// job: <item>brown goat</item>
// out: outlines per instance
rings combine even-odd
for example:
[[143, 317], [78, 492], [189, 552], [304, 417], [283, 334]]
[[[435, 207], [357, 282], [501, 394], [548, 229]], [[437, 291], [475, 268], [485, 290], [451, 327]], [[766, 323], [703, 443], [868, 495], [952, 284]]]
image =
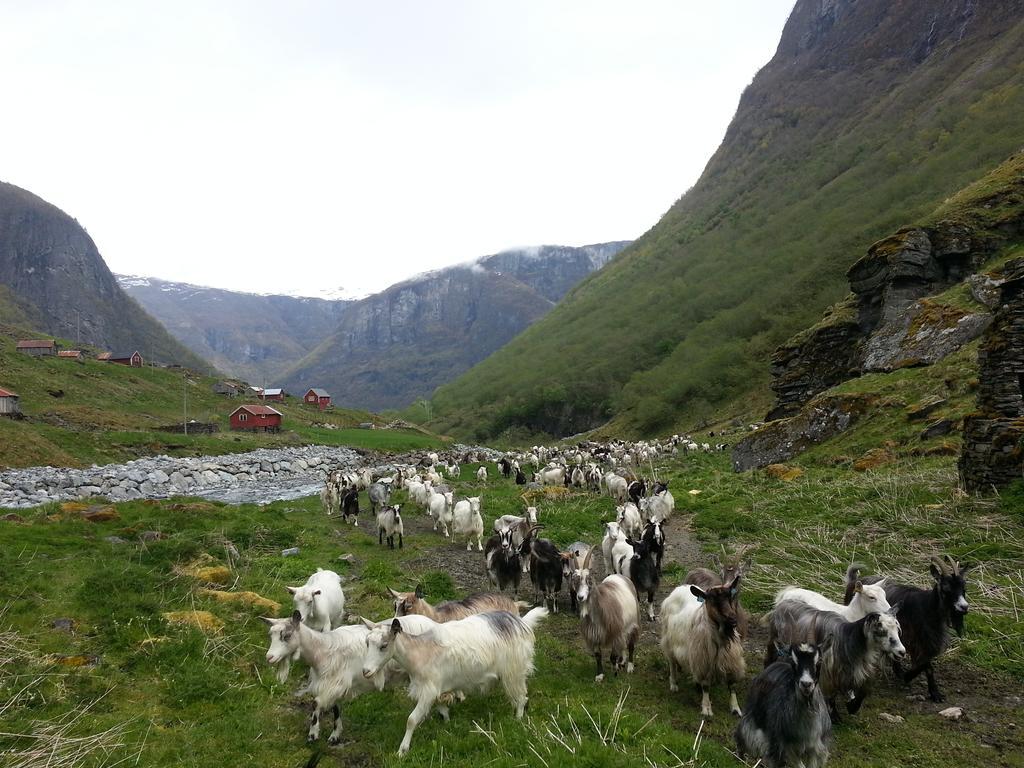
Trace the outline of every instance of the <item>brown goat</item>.
[[684, 583], [694, 584], [706, 590], [712, 587], [730, 583], [738, 576], [745, 576], [751, 567], [752, 557], [748, 554], [751, 548], [749, 545], [741, 547], [733, 553], [726, 553], [723, 548], [724, 559], [717, 554], [712, 555], [712, 561], [716, 570], [701, 567], [691, 570], [686, 576]]

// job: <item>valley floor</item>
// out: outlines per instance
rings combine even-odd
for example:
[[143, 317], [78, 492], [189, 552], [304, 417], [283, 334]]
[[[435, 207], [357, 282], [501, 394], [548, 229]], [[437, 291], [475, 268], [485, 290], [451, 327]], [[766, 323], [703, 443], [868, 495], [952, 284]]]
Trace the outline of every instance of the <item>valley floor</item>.
[[[397, 765], [422, 766], [687, 765], [736, 766], [725, 689], [712, 691], [715, 718], [701, 723], [698, 693], [691, 686], [671, 695], [654, 625], [645, 621], [635, 675], [609, 678], [599, 687], [566, 601], [540, 626], [527, 717], [518, 723], [500, 690], [455, 706], [448, 725], [433, 717], [418, 728], [408, 757], [394, 757], [412, 704], [400, 690], [369, 694], [343, 707], [343, 745], [305, 745], [306, 704], [291, 696], [300, 683], [299, 671], [281, 686], [265, 663], [266, 630], [257, 617], [273, 608], [226, 601], [189, 573], [189, 565], [225, 566], [227, 541], [242, 553], [230, 571], [201, 574], [231, 594], [250, 591], [290, 608], [285, 585], [301, 583], [318, 565], [343, 574], [348, 612], [380, 619], [394, 612], [385, 588], [410, 589], [421, 583], [432, 603], [487, 588], [482, 554], [444, 540], [419, 513], [407, 508], [405, 548], [392, 552], [380, 547], [365, 513], [358, 529], [326, 518], [313, 497], [261, 507], [181, 499], [119, 503], [99, 522], [86, 522], [75, 505], [43, 507], [0, 524], [0, 763], [13, 766], [46, 764], [39, 754], [60, 734], [58, 750], [94, 750], [84, 765], [208, 766]], [[743, 586], [743, 603], [755, 616], [766, 610], [777, 588], [793, 582], [839, 596], [845, 564], [860, 559], [875, 571], [925, 586], [929, 556], [942, 552], [979, 565], [969, 578], [967, 631], [938, 662], [937, 678], [948, 700], [940, 706], [924, 699], [924, 680], [909, 686], [880, 679], [862, 709], [836, 728], [831, 766], [933, 766], [970, 765], [1024, 766], [1024, 516], [1024, 487], [987, 499], [964, 498], [957, 492], [951, 459], [941, 457], [885, 466], [870, 472], [806, 465], [804, 475], [787, 483], [761, 473], [733, 474], [727, 454], [703, 454], [662, 461], [657, 473], [670, 479], [678, 509], [670, 524], [661, 598], [721, 546], [754, 545], [754, 564]], [[563, 546], [578, 538], [596, 544], [614, 508], [611, 499], [555, 489], [536, 497], [545, 536]], [[500, 478], [477, 484], [474, 465], [466, 465], [456, 492], [482, 496], [486, 529], [496, 516], [523, 510], [522, 489]], [[766, 636], [755, 621], [745, 643], [749, 680], [759, 668]], [[178, 627], [165, 613], [206, 611], [206, 629]], [[965, 719], [951, 723], [936, 714], [947, 705], [964, 707]], [[282, 558], [281, 550], [295, 546], [300, 554]], [[905, 718], [890, 723], [882, 712]]]

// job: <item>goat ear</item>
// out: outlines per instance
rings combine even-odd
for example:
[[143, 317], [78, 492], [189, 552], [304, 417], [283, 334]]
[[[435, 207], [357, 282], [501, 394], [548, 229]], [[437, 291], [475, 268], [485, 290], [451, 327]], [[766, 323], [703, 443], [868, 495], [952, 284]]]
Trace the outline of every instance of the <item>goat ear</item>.
[[738, 573], [729, 584], [729, 592], [731, 597], [735, 597], [738, 593], [742, 577]]
[[966, 564], [961, 564], [959, 567], [959, 571], [961, 575], [972, 569], [976, 568], [976, 564], [972, 563], [968, 563]]
[[272, 626], [276, 623], [276, 619], [260, 616], [259, 619], [268, 625]]
[[388, 587], [388, 591], [391, 595], [393, 598], [398, 599], [402, 597], [402, 594]]
[[896, 603], [891, 605], [888, 613], [893, 616], [898, 616], [899, 611], [902, 603]]
[[294, 595], [298, 590], [298, 588], [290, 586], [286, 586], [286, 590], [291, 594]]
[[359, 619], [368, 629], [373, 630], [376, 628], [376, 624], [369, 620], [364, 617], [360, 616]]
[[863, 583], [859, 580], [857, 580], [854, 585], [854, 593], [861, 593], [863, 590]]
[[422, 584], [417, 584], [414, 594], [417, 599], [425, 599], [425, 592]]
[[831, 647], [834, 639], [834, 635], [828, 633], [818, 646], [819, 654], [823, 654], [828, 651]]
[[942, 575], [940, 570], [934, 562], [930, 564], [929, 569], [930, 573], [935, 580], [938, 581]]
[[393, 619], [390, 629], [391, 634], [395, 635], [400, 634], [403, 630], [400, 622], [398, 618]]
[[697, 599], [701, 603], [705, 602], [707, 596], [705, 592], [699, 587], [695, 585], [690, 585], [691, 592]]
[[777, 640], [773, 642], [778, 657], [782, 658], [788, 656], [791, 648], [790, 645], [782, 643]]
[[294, 610], [290, 618], [291, 623], [296, 626], [301, 625], [302, 618], [301, 614], [298, 610]]

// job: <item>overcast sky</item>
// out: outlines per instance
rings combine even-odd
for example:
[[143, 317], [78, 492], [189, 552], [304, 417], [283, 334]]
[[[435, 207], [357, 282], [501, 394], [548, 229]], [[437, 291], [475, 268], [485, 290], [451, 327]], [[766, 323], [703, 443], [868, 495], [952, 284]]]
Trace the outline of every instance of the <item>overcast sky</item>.
[[724, 133], [743, 89], [773, 54], [793, 0], [649, 1], [408, 0], [404, 2], [257, 2], [253, 0], [188, 2], [0, 0], [0, 58], [5, 109], [0, 128], [0, 178], [30, 190], [67, 211], [87, 228], [112, 270], [247, 291], [316, 295], [339, 288], [352, 295], [377, 290], [419, 272], [522, 245], [591, 243], [636, 237], [646, 231], [697, 178]]

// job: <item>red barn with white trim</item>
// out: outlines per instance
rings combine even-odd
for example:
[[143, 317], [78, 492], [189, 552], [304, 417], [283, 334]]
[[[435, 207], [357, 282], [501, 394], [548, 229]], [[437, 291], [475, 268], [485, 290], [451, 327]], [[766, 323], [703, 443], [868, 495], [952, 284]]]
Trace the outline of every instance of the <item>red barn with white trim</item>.
[[242, 405], [235, 409], [229, 416], [230, 430], [241, 431], [253, 431], [276, 432], [280, 431], [283, 415], [274, 408], [263, 405]]
[[331, 395], [324, 390], [319, 388], [310, 388], [304, 396], [304, 404], [317, 406], [320, 410], [324, 410], [332, 405], [331, 400]]

